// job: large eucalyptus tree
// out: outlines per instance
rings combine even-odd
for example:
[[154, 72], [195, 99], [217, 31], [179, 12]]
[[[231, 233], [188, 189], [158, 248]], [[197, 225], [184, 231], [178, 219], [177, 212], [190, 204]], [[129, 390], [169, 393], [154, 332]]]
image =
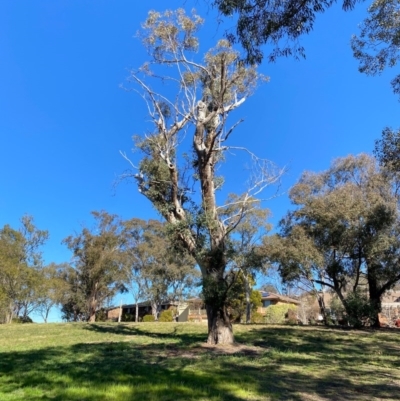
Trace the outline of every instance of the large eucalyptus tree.
[[[182, 9], [163, 13], [150, 12], [141, 32], [143, 42], [151, 57], [150, 61], [131, 73], [131, 79], [147, 104], [152, 127], [147, 134], [135, 137], [135, 148], [141, 151], [142, 157], [137, 165], [131, 164], [137, 171], [135, 175], [139, 191], [146, 196], [168, 223], [170, 236], [175, 245], [175, 250], [188, 252], [196, 261], [202, 271], [203, 289], [208, 318], [208, 343], [233, 343], [233, 333], [226, 306], [228, 293], [237, 276], [229, 267], [234, 251], [230, 241], [231, 233], [250, 210], [256, 196], [267, 186], [277, 181], [281, 173], [271, 162], [256, 158], [253, 153], [248, 152], [253, 162], [253, 173], [246, 191], [237, 195], [235, 200], [217, 204], [216, 191], [222, 187], [224, 179], [216, 175], [218, 167], [224, 160], [224, 154], [231, 148], [227, 143], [234, 130], [241, 120], [227, 126], [228, 116], [248, 99], [258, 84], [266, 78], [258, 74], [255, 66], [246, 66], [241, 63], [239, 53], [235, 51], [227, 40], [222, 40], [201, 59], [199, 55], [199, 41], [195, 35], [204, 21], [197, 15], [187, 16]], [[158, 78], [169, 85], [152, 87], [147, 81]], [[184, 143], [189, 137], [192, 141], [192, 153]], [[226, 212], [233, 202], [235, 206], [230, 214]], [[160, 93], [161, 87], [166, 92]]]

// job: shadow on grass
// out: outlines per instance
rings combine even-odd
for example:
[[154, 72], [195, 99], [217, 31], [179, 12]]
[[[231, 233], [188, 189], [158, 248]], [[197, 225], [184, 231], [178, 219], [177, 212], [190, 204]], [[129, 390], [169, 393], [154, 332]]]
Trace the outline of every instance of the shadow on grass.
[[[347, 400], [352, 401], [369, 400], [376, 396], [381, 400], [398, 399], [399, 386], [385, 378], [376, 383], [367, 380], [367, 374], [371, 374], [365, 363], [364, 356], [370, 345], [357, 345], [356, 337], [345, 342], [346, 336], [337, 335], [339, 340], [332, 338], [332, 343], [326, 342], [331, 334], [323, 331], [297, 332], [290, 328], [256, 328], [236, 335], [239, 341], [258, 346], [262, 352], [257, 359], [243, 355], [220, 355], [207, 352], [194, 352], [193, 342], [205, 340], [202, 334], [188, 334], [178, 328], [159, 334], [147, 329], [134, 326], [124, 326], [90, 325], [87, 329], [108, 333], [130, 335], [143, 335], [165, 340], [165, 343], [148, 343], [139, 344], [128, 341], [76, 344], [72, 346], [20, 352], [5, 352], [0, 354], [0, 397], [9, 395], [9, 400], [40, 401], [48, 400], [59, 401], [103, 401], [107, 400], [122, 401], [199, 401], [211, 400], [242, 401], [250, 399], [263, 400]], [[329, 358], [337, 358], [341, 368], [333, 373], [323, 368], [336, 361]], [[178, 339], [178, 344], [169, 344], [168, 339]]]
[[172, 340], [178, 340], [182, 346], [189, 346], [195, 343], [207, 341], [206, 326], [204, 333], [194, 332], [187, 332], [185, 325], [179, 324], [165, 324], [161, 326], [157, 323], [144, 324], [140, 323], [138, 324], [89, 324], [83, 328], [90, 331], [106, 334], [118, 334], [126, 336], [146, 336], [154, 339], [165, 340], [171, 339]]

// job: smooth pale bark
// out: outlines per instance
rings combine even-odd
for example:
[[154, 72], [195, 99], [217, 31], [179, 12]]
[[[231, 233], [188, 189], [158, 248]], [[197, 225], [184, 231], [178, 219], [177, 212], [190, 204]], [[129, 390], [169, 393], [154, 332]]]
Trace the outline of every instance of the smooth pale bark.
[[95, 322], [96, 318], [96, 312], [97, 302], [95, 298], [96, 297], [93, 297], [90, 303], [89, 310], [89, 320], [87, 320], [91, 323]]
[[155, 320], [158, 320], [158, 306], [157, 302], [152, 301], [151, 304], [152, 311], [152, 315], [153, 315]]

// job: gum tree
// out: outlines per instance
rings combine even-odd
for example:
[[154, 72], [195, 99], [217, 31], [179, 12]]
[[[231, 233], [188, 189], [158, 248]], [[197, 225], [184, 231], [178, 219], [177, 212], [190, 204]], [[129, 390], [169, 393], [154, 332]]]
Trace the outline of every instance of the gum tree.
[[[131, 72], [131, 79], [147, 105], [152, 127], [145, 135], [135, 136], [135, 146], [143, 155], [137, 165], [130, 163], [138, 172], [127, 172], [123, 178], [135, 177], [140, 192], [148, 199], [167, 222], [170, 237], [174, 244], [176, 251], [189, 253], [196, 261], [202, 273], [203, 291], [208, 317], [208, 344], [228, 344], [234, 341], [232, 327], [227, 311], [227, 299], [229, 291], [237, 276], [228, 266], [235, 254], [231, 242], [231, 234], [246, 214], [251, 210], [254, 199], [264, 188], [278, 180], [280, 173], [269, 161], [260, 159], [244, 148], [234, 148], [246, 151], [254, 163], [247, 190], [237, 196], [234, 201], [229, 200], [222, 204], [217, 201], [216, 191], [222, 187], [225, 179], [217, 176], [217, 170], [230, 148], [228, 141], [241, 119], [228, 126], [228, 116], [244, 103], [264, 77], [257, 73], [255, 66], [246, 66], [240, 63], [240, 56], [226, 40], [220, 40], [214, 48], [205, 53], [202, 61], [198, 54], [199, 42], [195, 35], [202, 24], [202, 19], [194, 13], [188, 17], [182, 9], [163, 13], [151, 11], [143, 27], [141, 36], [151, 58], [139, 70]], [[154, 84], [155, 89], [148, 83], [158, 78], [163, 82], [164, 86]], [[231, 214], [226, 214], [233, 201], [236, 206]], [[186, 143], [191, 139], [191, 151]]]
[[[290, 192], [290, 197], [296, 209], [288, 213], [282, 221], [280, 234], [270, 238], [265, 242], [266, 252], [271, 260], [277, 264], [285, 281], [306, 281], [321, 288], [328, 288], [335, 292], [355, 325], [361, 325], [367, 316], [371, 324], [379, 325], [378, 314], [381, 309], [381, 299], [384, 293], [395, 285], [400, 278], [399, 254], [399, 243], [400, 239], [398, 201], [395, 184], [391, 176], [382, 171], [373, 157], [365, 154], [356, 156], [352, 155], [335, 160], [329, 169], [320, 173], [305, 172]], [[366, 307], [358, 308], [362, 303]]]

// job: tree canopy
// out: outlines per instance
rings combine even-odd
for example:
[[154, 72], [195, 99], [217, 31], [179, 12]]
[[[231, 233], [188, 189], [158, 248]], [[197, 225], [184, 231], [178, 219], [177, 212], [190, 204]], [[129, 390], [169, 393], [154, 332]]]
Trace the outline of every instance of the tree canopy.
[[[330, 169], [319, 174], [306, 172], [290, 192], [290, 198], [298, 209], [288, 213], [281, 223], [281, 233], [267, 241], [266, 246], [271, 260], [279, 265], [281, 273], [287, 281], [298, 280], [308, 281], [318, 289], [328, 288], [336, 293], [355, 324], [362, 324], [364, 317], [376, 324], [383, 293], [393, 287], [400, 278], [399, 256], [400, 242], [398, 199], [391, 177], [379, 169], [375, 159], [365, 155], [351, 156], [335, 160]], [[363, 311], [371, 311], [370, 316], [357, 316], [357, 311], [353, 307], [364, 299], [370, 304]]]
[[[273, 1], [267, 0], [214, 0], [213, 3], [218, 9], [222, 15], [227, 16], [237, 15], [236, 32], [227, 32], [227, 37], [231, 43], [239, 42], [242, 46], [246, 53], [246, 61], [250, 64], [260, 64], [263, 59], [264, 55], [261, 49], [264, 44], [272, 44], [272, 50], [268, 57], [271, 62], [280, 56], [287, 56], [304, 57], [305, 51], [299, 40], [304, 35], [312, 31], [318, 13], [322, 13], [337, 2], [330, 0], [277, 0]], [[357, 0], [344, 0], [342, 6], [344, 10], [351, 10], [354, 6]]]
[[[354, 55], [360, 62], [359, 71], [372, 76], [381, 74], [387, 67], [392, 68], [396, 66], [400, 59], [400, 4], [398, 0], [375, 0], [368, 10], [369, 17], [365, 19], [361, 25], [361, 30], [359, 36], [353, 36], [351, 43]], [[400, 96], [400, 74], [396, 74], [391, 83], [394, 93]]]

